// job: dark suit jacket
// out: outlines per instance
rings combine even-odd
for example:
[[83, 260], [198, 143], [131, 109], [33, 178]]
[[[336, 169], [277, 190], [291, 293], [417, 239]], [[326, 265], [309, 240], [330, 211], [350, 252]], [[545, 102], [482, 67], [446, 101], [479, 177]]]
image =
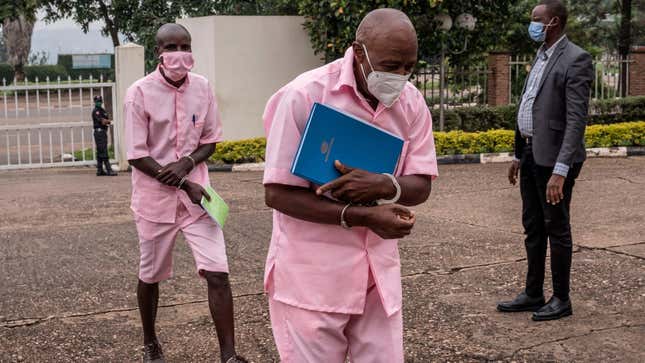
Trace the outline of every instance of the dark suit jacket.
[[[532, 150], [535, 161], [538, 165], [552, 167], [558, 162], [570, 166], [574, 163], [578, 163], [586, 160], [586, 153], [584, 143], [584, 136], [588, 115], [588, 110], [590, 95], [590, 89], [594, 74], [592, 58], [588, 53], [564, 37], [556, 46], [557, 48], [549, 59], [540, 82], [536, 97], [533, 105], [533, 138]], [[525, 143], [516, 125], [515, 136], [515, 156], [520, 160]]]

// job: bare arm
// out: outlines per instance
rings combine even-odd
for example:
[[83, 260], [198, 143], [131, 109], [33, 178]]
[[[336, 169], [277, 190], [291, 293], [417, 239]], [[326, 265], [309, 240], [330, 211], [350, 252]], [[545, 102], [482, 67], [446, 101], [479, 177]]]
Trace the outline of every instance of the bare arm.
[[[323, 196], [318, 196], [309, 189], [279, 184], [267, 184], [265, 188], [265, 199], [267, 206], [277, 210], [291, 217], [314, 223], [339, 225], [341, 213], [346, 204], [333, 201]], [[388, 239], [402, 238], [410, 233], [415, 221], [414, 213], [399, 205], [384, 205], [375, 207], [350, 206], [346, 211], [345, 219], [349, 226], [353, 227], [362, 226], [369, 228], [383, 238]]]

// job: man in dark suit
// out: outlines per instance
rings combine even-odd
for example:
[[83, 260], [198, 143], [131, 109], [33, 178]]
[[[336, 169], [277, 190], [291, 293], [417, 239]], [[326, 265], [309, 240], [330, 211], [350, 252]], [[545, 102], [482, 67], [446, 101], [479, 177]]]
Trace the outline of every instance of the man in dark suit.
[[[529, 34], [534, 41], [543, 43], [538, 52], [525, 85], [519, 110], [517, 126], [515, 132], [515, 158], [508, 172], [509, 182], [515, 186], [520, 173], [520, 187], [523, 205], [522, 218], [526, 236], [525, 243], [528, 265], [525, 290], [512, 301], [498, 303], [497, 309], [503, 312], [534, 311], [532, 319], [537, 321], [558, 319], [573, 314], [569, 291], [570, 274], [572, 255], [572, 241], [570, 223], [570, 205], [574, 183], [579, 174], [586, 156], [584, 140], [593, 70], [592, 59], [589, 54], [567, 39], [565, 32], [567, 17], [567, 9], [560, 0], [542, 0], [533, 10]], [[547, 248], [547, 238], [550, 242], [551, 267], [553, 284], [553, 297], [545, 304], [543, 289]]]

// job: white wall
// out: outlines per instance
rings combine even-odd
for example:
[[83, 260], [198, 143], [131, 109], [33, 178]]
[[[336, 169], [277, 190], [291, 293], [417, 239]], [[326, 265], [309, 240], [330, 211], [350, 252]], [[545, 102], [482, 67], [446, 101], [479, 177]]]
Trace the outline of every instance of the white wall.
[[214, 87], [222, 118], [225, 140], [231, 140], [264, 136], [261, 117], [268, 98], [280, 88], [302, 72], [321, 66], [323, 62], [320, 56], [315, 55], [308, 37], [302, 26], [304, 18], [296, 16], [211, 16], [195, 18], [178, 19], [177, 22], [187, 27], [191, 34], [193, 53], [195, 60], [194, 72], [207, 77]]
[[115, 89], [113, 93], [114, 115], [114, 133], [117, 162], [120, 170], [126, 170], [128, 166], [124, 136], [124, 124], [123, 111], [124, 99], [127, 89], [137, 80], [144, 76], [144, 47], [131, 43], [115, 47]]

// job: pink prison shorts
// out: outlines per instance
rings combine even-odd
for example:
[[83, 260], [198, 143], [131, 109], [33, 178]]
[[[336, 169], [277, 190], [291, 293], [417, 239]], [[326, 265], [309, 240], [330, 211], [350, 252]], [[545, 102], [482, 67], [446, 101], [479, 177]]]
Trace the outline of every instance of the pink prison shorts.
[[404, 362], [403, 347], [403, 329], [402, 314], [400, 310], [388, 317], [383, 306], [370, 271], [366, 300], [363, 314], [355, 315], [314, 311], [300, 308], [280, 302], [272, 298], [271, 286], [269, 293], [269, 308], [273, 334], [282, 363], [343, 363], [348, 358], [353, 363], [400, 363]]
[[156, 283], [172, 277], [172, 252], [178, 232], [181, 231], [192, 251], [197, 269], [201, 277], [201, 271], [222, 272], [228, 273], [228, 266], [223, 232], [215, 222], [205, 213], [196, 219], [190, 215], [180, 200], [177, 205], [176, 223], [156, 223], [135, 215], [135, 221], [139, 237], [140, 253], [139, 279], [146, 283]]

